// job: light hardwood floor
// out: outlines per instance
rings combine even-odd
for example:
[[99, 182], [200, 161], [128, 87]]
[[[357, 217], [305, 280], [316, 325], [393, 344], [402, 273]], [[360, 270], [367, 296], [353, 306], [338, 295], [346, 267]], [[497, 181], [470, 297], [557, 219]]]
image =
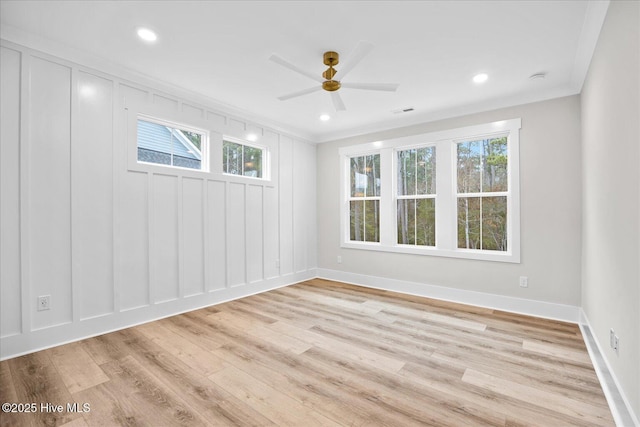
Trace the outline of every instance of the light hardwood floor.
[[408, 426], [417, 425], [462, 426], [488, 425], [505, 426], [606, 426], [614, 423], [577, 325], [342, 284], [318, 279], [13, 359], [0, 363], [1, 402], [90, 404], [90, 412], [2, 414], [0, 425], [139, 426], [209, 425], [218, 426]]

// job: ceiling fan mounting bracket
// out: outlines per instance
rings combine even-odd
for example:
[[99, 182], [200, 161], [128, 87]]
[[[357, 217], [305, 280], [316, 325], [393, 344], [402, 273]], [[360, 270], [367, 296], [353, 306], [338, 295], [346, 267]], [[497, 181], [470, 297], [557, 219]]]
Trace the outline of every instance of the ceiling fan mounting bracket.
[[330, 66], [334, 66], [338, 64], [339, 62], [339, 54], [333, 51], [329, 51], [324, 53], [323, 57], [323, 61], [325, 65]]

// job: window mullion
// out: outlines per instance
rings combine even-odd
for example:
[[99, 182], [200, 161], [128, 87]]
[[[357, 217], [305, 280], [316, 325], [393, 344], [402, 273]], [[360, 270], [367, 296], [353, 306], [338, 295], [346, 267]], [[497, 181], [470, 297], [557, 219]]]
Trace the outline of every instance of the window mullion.
[[395, 176], [394, 151], [391, 147], [380, 150], [380, 177], [381, 181], [380, 196], [380, 244], [389, 246], [394, 245], [397, 241], [397, 231], [396, 222], [397, 220], [395, 204], [396, 204], [395, 197], [397, 190], [397, 179]]
[[455, 145], [449, 140], [444, 140], [437, 143], [436, 150], [436, 248], [446, 250], [452, 250], [456, 247], [457, 225], [457, 204], [456, 189], [455, 185], [456, 181], [455, 168], [456, 157]]

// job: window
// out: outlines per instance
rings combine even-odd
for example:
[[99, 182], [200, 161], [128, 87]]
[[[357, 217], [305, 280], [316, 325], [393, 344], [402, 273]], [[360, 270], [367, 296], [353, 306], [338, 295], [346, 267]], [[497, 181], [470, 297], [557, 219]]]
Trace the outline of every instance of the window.
[[228, 174], [245, 176], [249, 177], [260, 178], [264, 178], [263, 162], [265, 158], [265, 148], [249, 145], [242, 142], [237, 142], [226, 139], [223, 142], [223, 172]]
[[206, 153], [208, 148], [208, 136], [206, 131], [194, 129], [187, 126], [177, 125], [146, 117], [137, 119], [137, 162], [157, 164], [168, 166], [207, 171]]
[[457, 143], [457, 198], [458, 220], [458, 248], [503, 251], [508, 250], [507, 219], [508, 175], [507, 170], [508, 160], [507, 137], [502, 136]]
[[341, 196], [343, 201], [341, 215], [341, 246], [350, 248], [510, 262], [520, 262], [519, 195], [519, 140], [520, 118], [445, 131], [341, 148]]
[[397, 187], [397, 243], [424, 246], [435, 246], [435, 223], [436, 167], [435, 146], [431, 146], [397, 151], [397, 168], [398, 172]]
[[379, 242], [380, 236], [379, 228], [380, 212], [380, 156], [376, 154], [372, 155], [360, 156], [350, 158], [350, 194], [349, 201], [350, 223], [350, 240], [361, 242]]

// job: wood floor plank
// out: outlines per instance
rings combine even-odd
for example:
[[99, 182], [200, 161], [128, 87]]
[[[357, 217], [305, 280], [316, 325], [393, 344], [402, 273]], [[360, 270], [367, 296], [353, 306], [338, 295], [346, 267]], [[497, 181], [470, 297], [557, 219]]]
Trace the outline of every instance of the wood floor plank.
[[605, 422], [609, 421], [610, 413], [607, 408], [603, 408], [583, 403], [573, 399], [523, 384], [482, 373], [471, 369], [467, 369], [462, 379], [465, 382], [489, 389], [495, 392], [507, 395], [513, 398], [529, 401], [533, 400], [548, 408], [593, 425], [604, 425]]
[[[62, 379], [48, 356], [45, 352], [38, 352], [15, 358], [8, 361], [17, 397], [17, 403], [36, 403], [39, 408], [35, 413], [28, 413], [18, 414], [19, 425], [35, 425], [58, 426], [69, 422], [82, 416], [80, 413], [66, 412], [66, 405], [75, 401], [66, 388]], [[42, 410], [42, 404], [64, 405], [65, 410], [60, 412], [54, 412], [47, 410]]]
[[85, 419], [81, 417], [80, 417], [62, 425], [61, 427], [88, 427], [88, 425]]
[[268, 418], [277, 425], [284, 426], [339, 426], [339, 424], [309, 408], [294, 399], [239, 369], [232, 366], [227, 366], [209, 377], [212, 382], [220, 386], [251, 407]]
[[411, 425], [406, 418], [390, 413], [379, 407], [371, 392], [354, 389], [349, 382], [349, 376], [328, 369], [315, 361], [278, 353], [264, 344], [253, 345], [248, 342], [243, 345], [225, 345], [214, 352], [227, 360], [231, 360], [234, 365], [253, 376], [263, 379], [269, 384], [276, 386], [281, 391], [338, 423], [347, 426], [388, 426]]
[[308, 330], [304, 330], [281, 322], [277, 322], [271, 326], [273, 329], [306, 342], [311, 345], [327, 349], [344, 353], [349, 357], [380, 369], [396, 372], [404, 366], [405, 362], [397, 359], [392, 358], [352, 344], [343, 342]]
[[595, 405], [600, 405], [606, 407], [606, 402], [602, 402], [602, 391], [596, 377], [595, 379], [569, 373], [556, 369], [546, 369], [538, 365], [530, 366], [492, 359], [467, 357], [463, 359], [446, 356], [440, 353], [433, 353], [430, 358], [451, 367], [456, 367], [463, 370], [470, 368], [484, 372], [491, 375], [502, 376], [516, 382], [530, 384], [536, 387], [567, 396], [574, 396], [575, 399]]
[[163, 326], [177, 334], [209, 351], [219, 348], [225, 341], [202, 325], [199, 319], [199, 315], [212, 314], [217, 312], [202, 310], [198, 311], [168, 318], [163, 324]]
[[77, 392], [104, 382], [109, 380], [109, 379], [91, 357], [83, 348], [81, 344], [76, 342], [56, 347], [45, 351], [49, 356], [56, 368], [66, 386], [68, 391], [72, 394]]
[[[240, 347], [230, 344], [213, 351], [217, 355], [230, 363], [234, 366], [246, 372], [288, 395], [302, 404], [311, 408], [322, 408], [321, 412], [328, 418], [345, 425], [362, 425], [369, 416], [368, 412], [358, 406], [352, 406], [346, 401], [347, 395], [339, 387], [340, 383], [336, 383], [338, 389], [333, 388], [321, 377], [317, 377], [312, 371], [308, 371], [307, 367], [291, 366], [281, 369], [277, 366], [273, 366], [269, 358], [264, 357], [245, 347]], [[286, 359], [281, 363], [287, 363]]]
[[[450, 379], [441, 378], [430, 369], [425, 370], [423, 366], [408, 363], [399, 373], [408, 377], [414, 382], [418, 383], [425, 389], [430, 389], [444, 395], [453, 395], [466, 401], [470, 401], [493, 413], [505, 415], [506, 424], [513, 423], [519, 425], [546, 427], [551, 426], [577, 426], [584, 427], [585, 423], [545, 407], [541, 406], [505, 395], [486, 388], [463, 382], [460, 378]], [[613, 421], [608, 424], [603, 424], [613, 426]]]
[[162, 385], [146, 368], [131, 356], [127, 356], [119, 361], [100, 365], [111, 380], [88, 389], [80, 391], [74, 394], [74, 398], [79, 401], [91, 402], [91, 411], [82, 414], [90, 425], [103, 425], [107, 426], [124, 425], [188, 426], [203, 426], [208, 424], [200, 414], [190, 408], [182, 398]]
[[308, 425], [383, 426], [610, 426], [614, 423], [578, 327], [572, 324], [318, 279], [308, 281], [22, 357], [0, 362], [0, 397], [5, 400], [91, 404], [91, 412], [55, 414], [2, 414], [0, 425], [133, 426], [209, 425], [214, 426], [303, 426]]
[[[259, 426], [266, 426], [272, 423], [261, 414], [248, 407], [229, 393], [219, 387], [177, 358], [168, 353], [160, 346], [149, 340], [140, 339], [129, 343], [132, 356], [166, 387], [177, 395], [182, 396], [189, 407], [205, 418], [210, 425]], [[224, 362], [224, 369], [228, 366], [228, 362]]]
[[585, 364], [590, 366], [591, 362], [588, 354], [583, 351], [579, 351], [572, 348], [567, 348], [565, 344], [562, 346], [547, 342], [543, 342], [538, 340], [523, 340], [523, 349], [524, 349], [564, 359], [572, 360], [572, 361]]
[[[358, 398], [374, 401], [378, 407], [397, 419], [398, 425], [470, 426], [482, 424], [497, 426], [504, 425], [506, 419], [502, 415], [489, 412], [469, 401], [463, 401], [452, 395], [446, 395], [419, 386], [409, 378], [374, 369], [366, 365], [355, 363], [349, 358], [338, 353], [319, 348], [312, 348], [301, 356], [313, 360], [320, 366], [325, 366], [319, 369], [324, 375], [331, 376], [342, 375], [347, 379], [343, 387], [348, 389]], [[429, 410], [425, 411], [424, 402], [429, 401]]]
[[130, 354], [126, 345], [131, 341], [138, 339], [131, 334], [131, 329], [127, 329], [83, 340], [79, 342], [82, 347], [98, 365], [122, 359]]
[[183, 337], [179, 334], [171, 331], [164, 325], [170, 323], [170, 320], [164, 319], [163, 320], [138, 326], [133, 330], [140, 332], [149, 339], [155, 342], [162, 347], [168, 352], [192, 367], [203, 375], [208, 376], [222, 368], [223, 362], [204, 348]]

